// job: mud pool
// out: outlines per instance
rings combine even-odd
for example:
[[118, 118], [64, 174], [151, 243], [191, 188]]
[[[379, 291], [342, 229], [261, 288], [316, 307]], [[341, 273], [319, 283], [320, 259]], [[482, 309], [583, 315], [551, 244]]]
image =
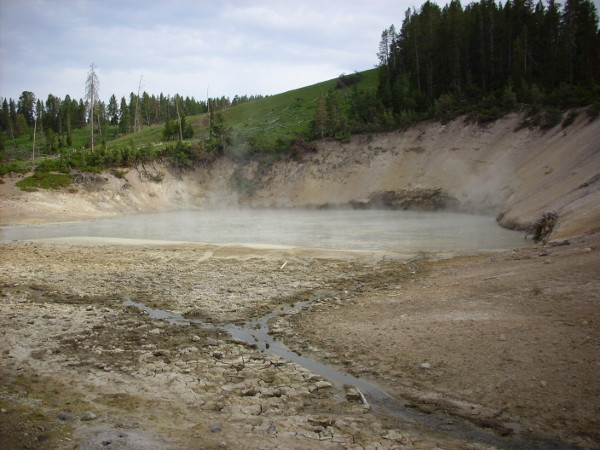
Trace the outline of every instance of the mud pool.
[[336, 249], [402, 252], [427, 252], [461, 250], [511, 248], [525, 245], [523, 233], [500, 228], [492, 216], [486, 216], [454, 213], [376, 210], [247, 210], [189, 210], [173, 212], [131, 215], [82, 222], [53, 224], [38, 226], [13, 226], [0, 228], [0, 240], [40, 239], [79, 236], [180, 241], [222, 244], [226, 243], [279, 245]]

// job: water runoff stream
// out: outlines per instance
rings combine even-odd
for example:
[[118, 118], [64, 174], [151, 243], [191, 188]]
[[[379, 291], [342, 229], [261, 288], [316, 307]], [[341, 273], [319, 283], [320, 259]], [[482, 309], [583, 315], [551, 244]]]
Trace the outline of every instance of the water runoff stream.
[[150, 318], [165, 320], [178, 325], [198, 324], [209, 329], [220, 329], [231, 335], [233, 339], [245, 342], [260, 351], [279, 356], [324, 377], [337, 386], [351, 385], [358, 390], [364, 402], [368, 404], [378, 413], [408, 421], [438, 432], [466, 440], [500, 448], [555, 449], [570, 449], [574, 447], [554, 440], [532, 441], [512, 436], [500, 436], [492, 432], [478, 428], [468, 421], [442, 414], [430, 414], [419, 411], [406, 405], [375, 384], [343, 372], [313, 359], [301, 355], [292, 351], [283, 342], [269, 335], [269, 321], [281, 314], [289, 314], [299, 310], [324, 297], [339, 294], [338, 292], [330, 292], [316, 296], [282, 309], [273, 311], [255, 320], [247, 322], [243, 325], [231, 324], [220, 326], [194, 319], [187, 318], [179, 314], [149, 307], [141, 303], [125, 299], [124, 306], [132, 306], [146, 312]]
[[[352, 250], [363, 250], [408, 253], [512, 248], [526, 245], [522, 233], [503, 229], [498, 226], [493, 217], [453, 213], [374, 210], [246, 210], [185, 211], [132, 215], [74, 223], [52, 224], [37, 226], [13, 226], [0, 228], [0, 240], [41, 239], [75, 236], [179, 241], [223, 244], [242, 243]], [[150, 307], [127, 299], [124, 304], [144, 311], [151, 317], [182, 325], [196, 323], [206, 328], [224, 330], [234, 338], [254, 346], [257, 350], [276, 355], [300, 365], [338, 385], [353, 385], [375, 411], [420, 424], [437, 431], [472, 441], [503, 448], [571, 448], [563, 443], [551, 441], [526, 441], [514, 436], [502, 437], [474, 426], [470, 422], [439, 414], [427, 414], [408, 407], [374, 384], [292, 351], [282, 342], [269, 335], [269, 320], [280, 314], [290, 314], [318, 299], [322, 296], [318, 296], [241, 325], [233, 324], [219, 326]]]

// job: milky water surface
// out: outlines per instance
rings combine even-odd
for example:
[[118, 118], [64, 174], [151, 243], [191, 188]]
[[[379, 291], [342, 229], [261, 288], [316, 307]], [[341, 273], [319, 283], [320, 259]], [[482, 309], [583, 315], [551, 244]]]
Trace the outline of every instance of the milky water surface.
[[0, 240], [38, 239], [79, 236], [180, 241], [211, 243], [241, 243], [282, 245], [338, 249], [408, 252], [421, 251], [445, 251], [467, 249], [493, 249], [519, 247], [525, 244], [523, 233], [504, 229], [498, 226], [493, 217], [458, 213], [375, 210], [245, 210], [192, 210], [158, 213], [128, 215], [73, 223], [51, 224], [36, 226], [9, 226], [0, 228]]

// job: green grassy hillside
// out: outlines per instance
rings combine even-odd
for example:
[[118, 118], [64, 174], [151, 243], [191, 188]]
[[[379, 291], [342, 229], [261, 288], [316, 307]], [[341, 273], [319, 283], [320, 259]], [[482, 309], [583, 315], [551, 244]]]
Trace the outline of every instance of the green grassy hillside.
[[[348, 76], [357, 79], [351, 87], [340, 83], [341, 78], [347, 83], [349, 79], [340, 77], [305, 87], [234, 106], [212, 115], [213, 121], [221, 119], [228, 143], [224, 152], [233, 157], [243, 157], [253, 154], [286, 154], [293, 142], [300, 136], [308, 140], [315, 134], [310, 130], [319, 105], [323, 108], [325, 98], [334, 99], [336, 106], [342, 113], [349, 109], [353, 92], [363, 92], [376, 90], [378, 81], [377, 70], [373, 69]], [[166, 141], [163, 134], [164, 124], [144, 126], [136, 133], [119, 134], [117, 126], [104, 126], [101, 134], [95, 136], [95, 149], [93, 153], [86, 148], [89, 144], [89, 128], [73, 129], [71, 146], [59, 141], [55, 134], [53, 143], [49, 142], [44, 133], [39, 130], [36, 134], [36, 169], [43, 172], [60, 171], [66, 173], [70, 170], [97, 171], [113, 167], [122, 167], [162, 157], [180, 158], [174, 164], [189, 167], [196, 161], [205, 159], [209, 151], [209, 114], [186, 117], [186, 122], [192, 125], [194, 136], [179, 145], [177, 139]], [[33, 141], [31, 135], [27, 134], [14, 141], [4, 141], [3, 163], [0, 175], [12, 171], [26, 171], [31, 165]]]
[[[336, 88], [338, 78], [316, 84], [240, 105], [226, 111], [224, 115], [227, 125], [238, 138], [248, 140], [259, 149], [269, 151], [287, 147], [298, 135], [306, 137], [309, 133], [312, 121], [315, 116], [318, 103], [320, 98], [329, 94], [335, 95], [342, 107], [347, 109], [351, 92], [350, 88]], [[373, 69], [361, 73], [362, 77], [357, 84], [358, 91], [376, 89], [378, 81], [377, 70]]]

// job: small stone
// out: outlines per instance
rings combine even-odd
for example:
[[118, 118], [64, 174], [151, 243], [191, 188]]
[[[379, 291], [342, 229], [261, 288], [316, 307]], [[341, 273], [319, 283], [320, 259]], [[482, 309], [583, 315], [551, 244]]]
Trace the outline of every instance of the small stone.
[[59, 413], [58, 416], [59, 419], [63, 421], [73, 420], [73, 416], [71, 414], [65, 413]]
[[276, 432], [276, 426], [274, 424], [270, 424], [267, 430], [267, 433], [270, 434], [275, 434]]
[[541, 385], [539, 386], [545, 387], [547, 386], [547, 382], [543, 380], [541, 380], [539, 384]]
[[420, 368], [423, 369], [431, 369], [431, 364], [427, 362], [424, 362], [420, 364]]
[[211, 432], [220, 432], [222, 428], [221, 427], [219, 424], [213, 424], [210, 428]]
[[506, 337], [504, 334], [500, 334], [499, 339], [501, 341], [506, 341], [507, 338]]
[[315, 387], [318, 389], [322, 389], [331, 388], [332, 386], [332, 384], [330, 382], [326, 381], [319, 381], [315, 383]]
[[191, 338], [191, 340], [196, 342], [201, 340], [201, 338], [199, 336], [195, 335]]
[[346, 399], [349, 401], [361, 401], [362, 399], [360, 392], [359, 392], [356, 388], [352, 387], [346, 390]]
[[244, 396], [256, 396], [258, 392], [256, 389], [257, 388], [251, 387], [253, 388], [244, 389], [241, 391], [241, 395]]
[[81, 418], [82, 421], [90, 421], [96, 419], [97, 417], [94, 413], [90, 411], [85, 411]]

